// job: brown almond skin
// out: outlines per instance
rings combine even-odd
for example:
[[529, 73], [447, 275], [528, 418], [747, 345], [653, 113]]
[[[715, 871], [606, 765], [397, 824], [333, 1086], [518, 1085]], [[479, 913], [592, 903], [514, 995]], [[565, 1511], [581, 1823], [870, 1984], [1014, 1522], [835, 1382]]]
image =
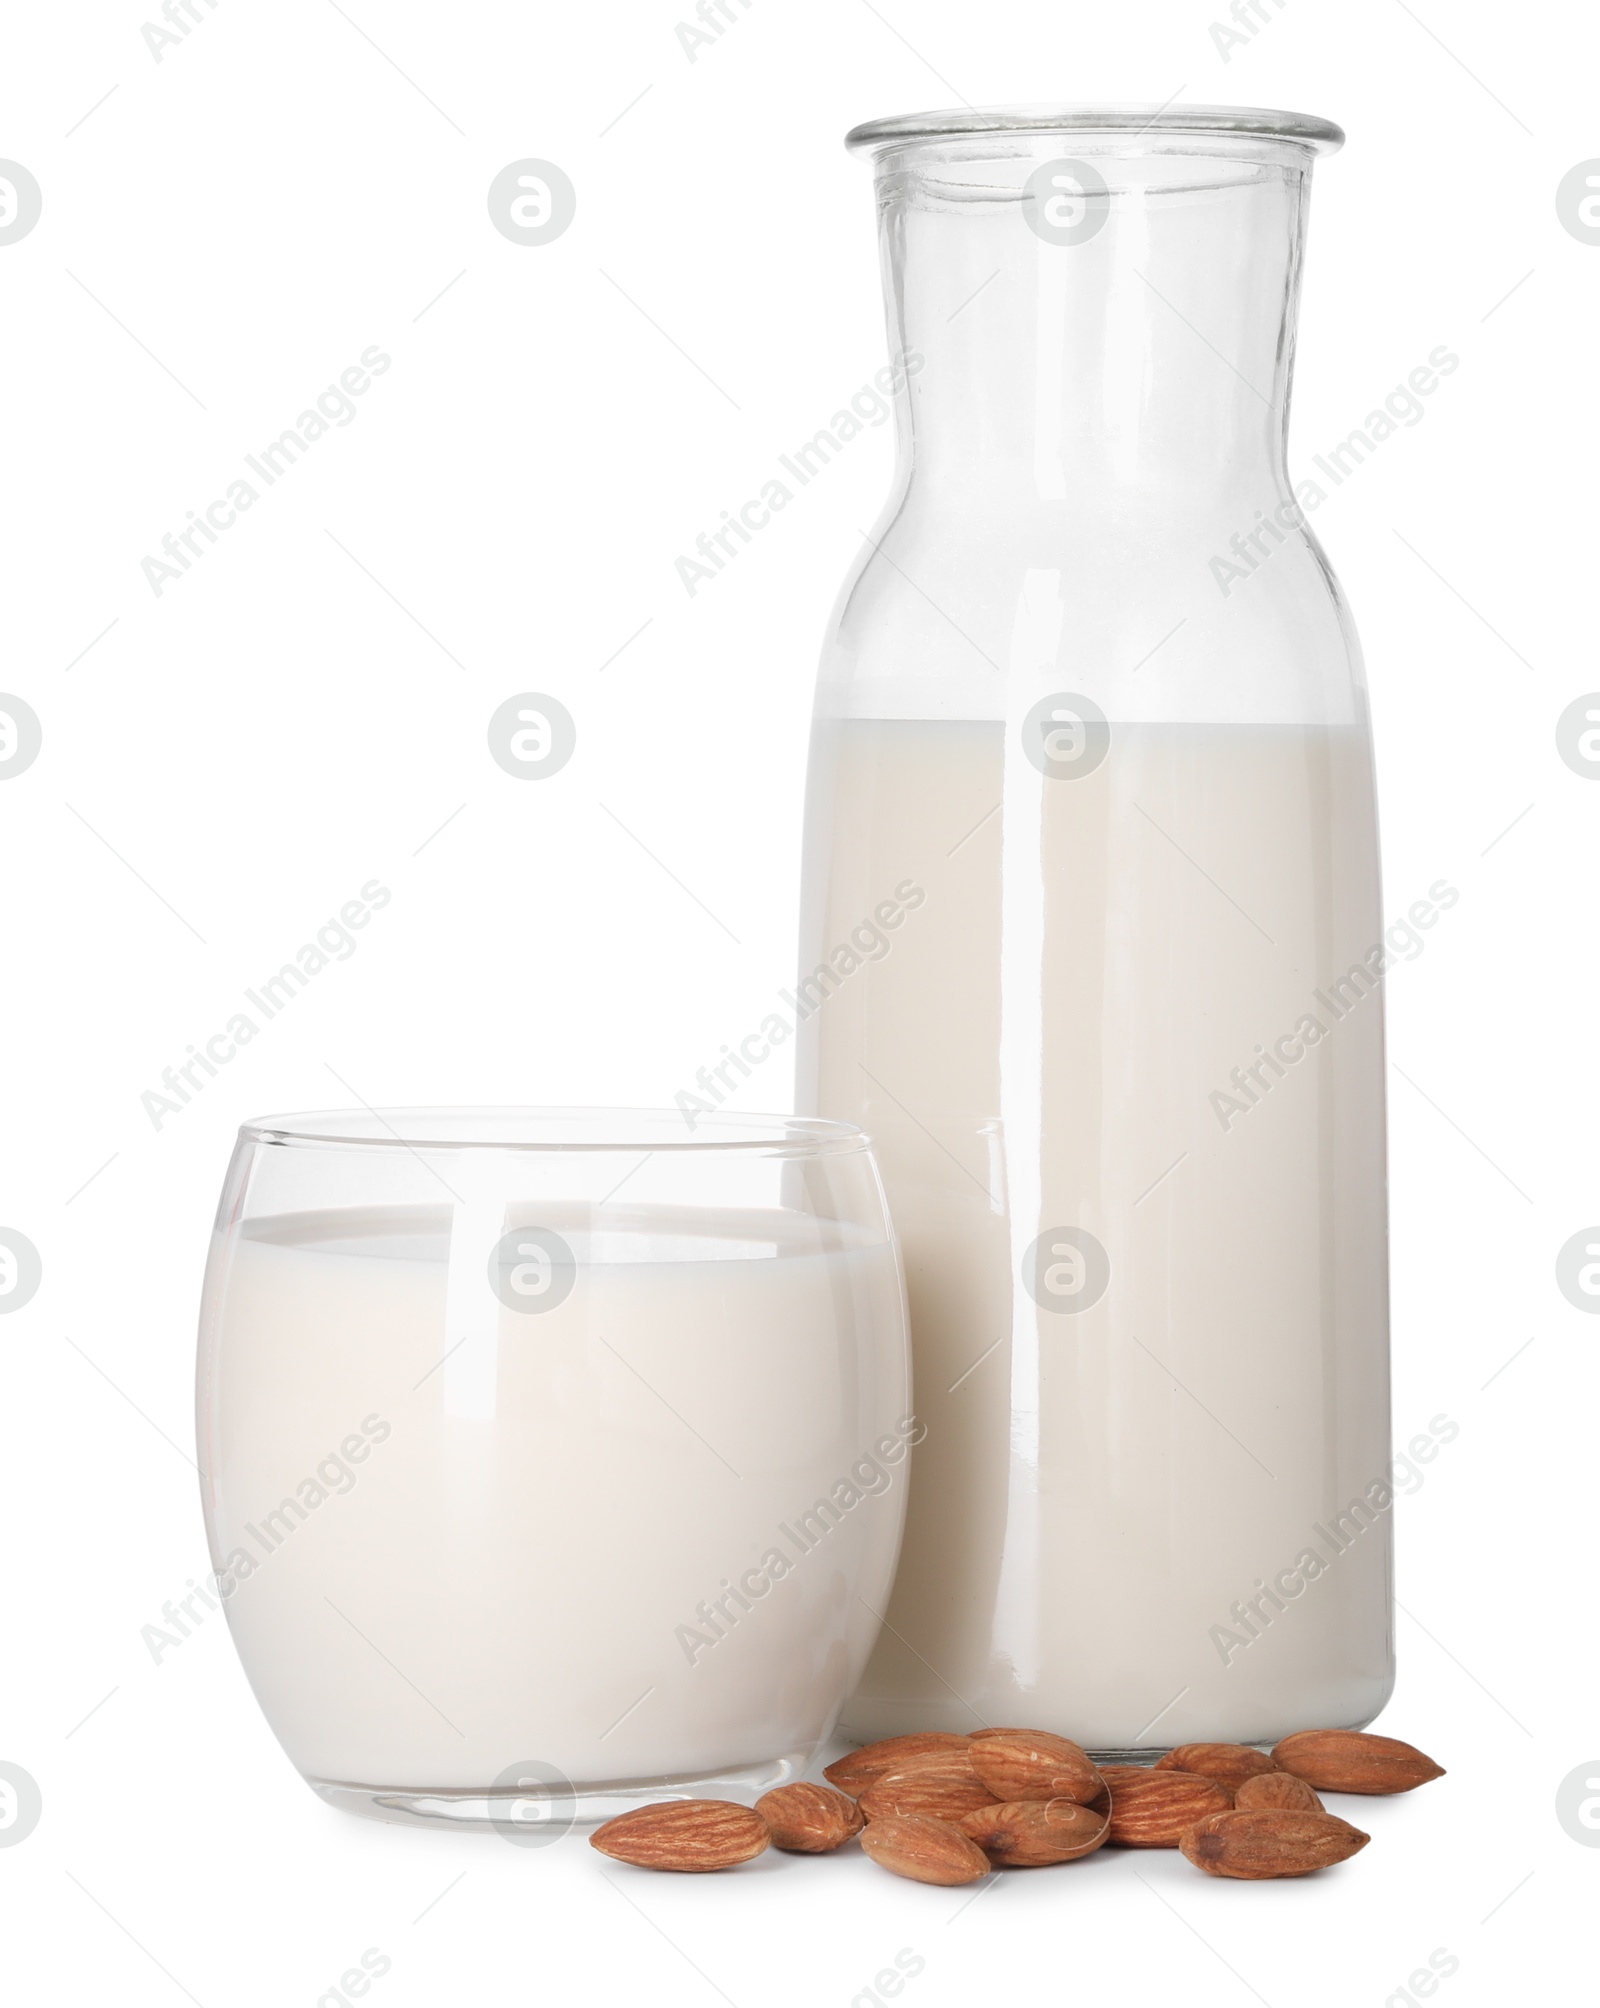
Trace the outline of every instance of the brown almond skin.
[[1103, 1805], [1103, 1809], [1109, 1809], [1111, 1787], [1118, 1780], [1145, 1778], [1152, 1775], [1153, 1767], [1129, 1764], [1104, 1764], [1099, 1767], [1102, 1779], [1102, 1794], [1088, 1803], [1092, 1805]]
[[996, 1802], [996, 1794], [977, 1776], [969, 1749], [934, 1750], [907, 1759], [861, 1791], [857, 1802], [869, 1822], [886, 1817], [922, 1816], [956, 1824], [968, 1812]]
[[908, 1760], [936, 1751], [967, 1748], [970, 1739], [964, 1735], [946, 1732], [919, 1732], [887, 1739], [861, 1747], [825, 1767], [824, 1776], [838, 1789], [854, 1797], [888, 1771]]
[[871, 1821], [860, 1836], [863, 1849], [877, 1864], [902, 1877], [941, 1886], [957, 1886], [977, 1881], [990, 1871], [990, 1862], [982, 1850], [956, 1826], [923, 1816], [889, 1816]]
[[1276, 1767], [1272, 1757], [1248, 1745], [1229, 1743], [1193, 1743], [1180, 1746], [1157, 1759], [1155, 1769], [1174, 1769], [1211, 1778], [1232, 1788], [1241, 1783], [1245, 1778], [1273, 1771]]
[[960, 1830], [977, 1843], [996, 1866], [1027, 1867], [1052, 1865], [1081, 1858], [1101, 1848], [1109, 1833], [1109, 1815], [1065, 1798], [1049, 1802], [1026, 1801], [981, 1808], [963, 1817]]
[[1014, 1732], [974, 1741], [968, 1754], [973, 1771], [999, 1802], [1006, 1803], [1033, 1800], [1043, 1802], [1063, 1798], [1086, 1804], [1102, 1790], [1102, 1775], [1079, 1744], [1047, 1732]]
[[1139, 1770], [1134, 1767], [1117, 1767], [1119, 1774], [1108, 1779], [1111, 1797], [1108, 1843], [1114, 1846], [1177, 1848], [1184, 1833], [1206, 1816], [1232, 1810], [1232, 1792], [1217, 1781], [1178, 1771]]
[[765, 1821], [774, 1847], [787, 1852], [822, 1853], [834, 1851], [861, 1830], [866, 1818], [857, 1804], [842, 1792], [805, 1781], [773, 1789], [757, 1799], [755, 1811]]
[[1443, 1768], [1412, 1745], [1395, 1739], [1351, 1730], [1300, 1731], [1277, 1744], [1272, 1754], [1279, 1768], [1303, 1779], [1316, 1790], [1371, 1795], [1382, 1795], [1408, 1791], [1445, 1774]]
[[1102, 1782], [1100, 1791], [1086, 1803], [1094, 1810], [1109, 1813], [1111, 1806], [1111, 1792], [1113, 1783], [1118, 1779], [1142, 1779], [1152, 1775], [1152, 1767], [1140, 1765], [1099, 1765]]
[[1031, 1736], [1046, 1732], [1039, 1732], [1031, 1729], [997, 1727], [981, 1729], [971, 1732], [970, 1740], [975, 1742], [996, 1737], [1017, 1736]]
[[1234, 1788], [1234, 1806], [1241, 1810], [1261, 1810], [1268, 1809], [1313, 1812], [1325, 1812], [1323, 1802], [1309, 1784], [1290, 1773], [1275, 1769], [1248, 1777]]
[[1232, 1879], [1257, 1880], [1306, 1875], [1348, 1859], [1368, 1843], [1370, 1836], [1334, 1815], [1281, 1809], [1259, 1809], [1216, 1813], [1206, 1816], [1184, 1833], [1179, 1845], [1185, 1858], [1210, 1875]]
[[731, 1867], [754, 1858], [768, 1848], [770, 1836], [765, 1820], [750, 1808], [730, 1802], [709, 1799], [659, 1802], [632, 1810], [599, 1826], [590, 1837], [590, 1846], [611, 1857], [643, 1868], [681, 1872], [704, 1872]]

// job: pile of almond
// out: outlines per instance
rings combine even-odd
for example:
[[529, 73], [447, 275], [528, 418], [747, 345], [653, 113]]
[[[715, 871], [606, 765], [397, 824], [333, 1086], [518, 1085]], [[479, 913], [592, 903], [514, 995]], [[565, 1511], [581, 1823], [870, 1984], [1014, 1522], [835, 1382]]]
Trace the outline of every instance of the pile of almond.
[[1105, 1845], [1175, 1849], [1212, 1876], [1250, 1880], [1304, 1875], [1346, 1860], [1371, 1837], [1325, 1809], [1318, 1791], [1371, 1795], [1404, 1792], [1443, 1775], [1442, 1768], [1409, 1743], [1346, 1729], [1291, 1734], [1268, 1753], [1241, 1744], [1199, 1743], [1173, 1749], [1150, 1767], [1096, 1764], [1077, 1743], [1049, 1732], [1001, 1728], [962, 1734], [927, 1732], [887, 1739], [855, 1751], [825, 1768], [829, 1786], [801, 1782], [769, 1791], [751, 1808], [719, 1800], [670, 1801], [641, 1807], [599, 1826], [590, 1844], [612, 1858], [653, 1869], [698, 1872], [736, 1866], [772, 1846], [795, 1853], [829, 1853], [856, 1836], [875, 1863], [905, 1878], [946, 1886], [974, 1882], [997, 1866], [1034, 1867], [1076, 1861]]

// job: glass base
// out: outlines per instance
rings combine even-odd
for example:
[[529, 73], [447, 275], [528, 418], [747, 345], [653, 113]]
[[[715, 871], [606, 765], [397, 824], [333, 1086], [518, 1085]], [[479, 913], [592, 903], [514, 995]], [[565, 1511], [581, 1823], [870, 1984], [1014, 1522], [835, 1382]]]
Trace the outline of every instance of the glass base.
[[307, 1785], [330, 1805], [362, 1817], [398, 1824], [495, 1832], [521, 1846], [549, 1845], [576, 1827], [588, 1829], [644, 1804], [713, 1797], [750, 1805], [764, 1792], [800, 1778], [811, 1753], [803, 1752], [710, 1774], [662, 1776], [588, 1783], [548, 1782], [536, 1775], [507, 1786], [428, 1788], [389, 1787], [307, 1777]]

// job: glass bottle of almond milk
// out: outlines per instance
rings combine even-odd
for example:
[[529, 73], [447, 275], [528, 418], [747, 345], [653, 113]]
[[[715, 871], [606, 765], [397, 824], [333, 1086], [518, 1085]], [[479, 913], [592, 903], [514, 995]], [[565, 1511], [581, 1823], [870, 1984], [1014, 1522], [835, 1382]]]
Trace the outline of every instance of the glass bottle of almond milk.
[[809, 780], [801, 980], [801, 1108], [869, 1128], [904, 1251], [921, 1424], [903, 1555], [880, 1643], [842, 1721], [854, 1736], [1019, 1723], [1063, 1732], [1103, 1755], [1368, 1722], [1392, 1686], [1382, 923], [1369, 719], [1358, 642], [1312, 523], [1333, 482], [1289, 479], [1285, 445], [1310, 168], [1343, 137], [1321, 119], [1255, 111], [1071, 107], [885, 119], [849, 136], [874, 161], [900, 450], [895, 492], [844, 589], [823, 655]]

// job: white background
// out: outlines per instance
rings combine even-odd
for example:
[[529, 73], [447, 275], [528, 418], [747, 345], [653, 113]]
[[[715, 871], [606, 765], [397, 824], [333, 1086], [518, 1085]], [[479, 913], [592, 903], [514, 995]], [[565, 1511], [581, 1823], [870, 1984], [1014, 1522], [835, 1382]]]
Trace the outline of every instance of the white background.
[[[906, 1946], [924, 1959], [907, 1999], [1382, 2005], [1441, 1946], [1460, 1962], [1438, 1993], [1450, 2004], [1586, 1998], [1586, 1911], [1600, 1862], [1556, 1821], [1558, 1783], [1597, 1754], [1591, 1521], [1599, 1329], [1555, 1289], [1556, 1249], [1595, 1219], [1595, 837], [1600, 787], [1557, 759], [1556, 716], [1600, 681], [1594, 641], [1595, 304], [1600, 255], [1557, 222], [1557, 182], [1600, 149], [1600, 21], [1576, 2], [1510, 11], [1475, 0], [1289, 0], [1224, 64], [1206, 0], [1073, 8], [1052, 0], [757, 0], [691, 65], [671, 0], [564, 8], [222, 0], [157, 64], [132, 3], [15, 12], [0, 95], [0, 150], [39, 178], [43, 220], [0, 254], [4, 687], [41, 715], [43, 754], [0, 791], [5, 962], [0, 1218], [43, 1251], [43, 1288], [0, 1327], [4, 1606], [0, 1754], [39, 1780], [43, 1821], [0, 1860], [6, 1993], [17, 2001], [311, 2005], [370, 1946], [393, 1961], [371, 1998], [848, 2004]], [[1303, 1884], [1214, 1884], [1171, 1854], [1119, 1855], [949, 1893], [890, 1879], [861, 1857], [764, 1860], [723, 1878], [646, 1877], [570, 1841], [544, 1850], [360, 1824], [316, 1802], [272, 1742], [217, 1616], [156, 1666], [139, 1635], [206, 1565], [192, 1450], [192, 1334], [209, 1222], [237, 1123], [250, 1114], [353, 1100], [667, 1102], [790, 981], [809, 683], [830, 600], [889, 480], [888, 431], [868, 432], [692, 601], [672, 565], [880, 367], [884, 351], [868, 173], [838, 142], [863, 117], [966, 101], [1169, 98], [1331, 115], [1351, 143], [1317, 170], [1290, 464], [1302, 475], [1441, 342], [1462, 365], [1317, 518], [1364, 635], [1376, 721], [1389, 915], [1447, 876], [1462, 898], [1389, 984], [1397, 1438], [1448, 1412], [1461, 1432], [1398, 1511], [1400, 1685], [1380, 1727], [1422, 1743], [1451, 1773], [1413, 1798], [1351, 1806], [1376, 1838], [1350, 1866]], [[139, 1098], [371, 877], [394, 893], [359, 941], [182, 1112], [154, 1129]], [[157, 599], [139, 565], [372, 343], [394, 361], [337, 429]], [[528, 688], [557, 694], [577, 719], [577, 756], [547, 783], [514, 781], [487, 758], [489, 712]], [[544, 249], [511, 245], [487, 220], [490, 177], [525, 155], [559, 162], [579, 191], [575, 225]], [[781, 1058], [744, 1090], [747, 1107], [787, 1106]]]

